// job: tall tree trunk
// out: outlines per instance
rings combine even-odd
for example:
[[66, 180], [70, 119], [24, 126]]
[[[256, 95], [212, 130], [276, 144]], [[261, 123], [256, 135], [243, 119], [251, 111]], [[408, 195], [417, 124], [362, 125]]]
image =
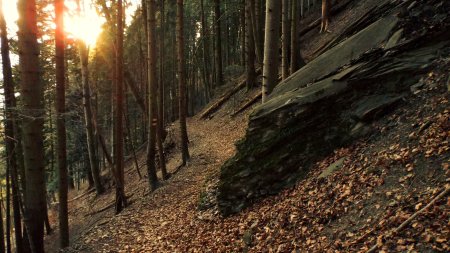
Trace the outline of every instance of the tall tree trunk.
[[304, 65], [305, 65], [305, 62], [302, 57], [300, 53], [300, 35], [299, 33], [300, 29], [298, 29], [300, 21], [298, 1], [300, 0], [293, 0], [292, 3], [292, 11], [291, 44], [291, 64], [290, 71], [291, 75], [295, 73], [298, 69]]
[[259, 66], [262, 65], [263, 59], [263, 50], [262, 35], [261, 37], [262, 32], [261, 28], [260, 17], [257, 15], [260, 15], [260, 12], [257, 13], [255, 9], [260, 8], [259, 0], [256, 0], [256, 4], [254, 0], [250, 0], [251, 7], [250, 12], [251, 21], [253, 34], [254, 41], [255, 47], [254, 45], [256, 55], [256, 59], [258, 63]]
[[300, 21], [299, 12], [298, 0], [293, 0], [292, 5], [292, 16], [291, 37], [291, 62], [290, 73], [291, 75], [296, 72], [299, 68], [305, 65], [305, 62], [302, 57], [300, 51], [300, 44], [299, 40], [300, 38], [299, 30], [300, 32], [299, 25]]
[[123, 142], [124, 137], [123, 130], [124, 94], [124, 74], [123, 41], [124, 26], [123, 17], [123, 5], [122, 0], [117, 0], [117, 44], [116, 67], [117, 80], [115, 90], [116, 104], [114, 128], [114, 161], [116, 184], [116, 213], [120, 213], [126, 206], [126, 202], [124, 186], [124, 158], [123, 151], [124, 147]]
[[247, 84], [246, 85], [248, 90], [254, 87], [256, 81], [255, 60], [255, 48], [254, 35], [251, 15], [251, 11], [252, 7], [251, 0], [246, 0], [245, 12], [246, 16], [245, 20], [246, 30], [246, 55], [247, 59], [246, 64], [246, 79]]
[[[3, 198], [1, 198], [0, 201], [0, 252], [5, 252], [5, 239], [4, 241], [5, 236], [4, 232], [3, 219], [2, 206]], [[0, 194], [2, 194], [1, 187], [0, 188]]]
[[102, 183], [101, 184], [100, 172], [98, 165], [97, 158], [95, 150], [95, 138], [93, 126], [93, 117], [91, 101], [91, 94], [89, 82], [89, 77], [88, 60], [89, 50], [87, 46], [83, 41], [79, 40], [78, 44], [80, 57], [82, 78], [83, 94], [84, 112], [88, 151], [90, 165], [90, 169], [92, 174], [92, 178], [98, 195], [102, 194], [104, 190]]
[[322, 0], [322, 16], [320, 32], [328, 32], [329, 19], [330, 1], [331, 0]]
[[[187, 107], [186, 98], [186, 86], [185, 67], [184, 44], [184, 37], [183, 4], [183, 0], [177, 0], [177, 20], [176, 24], [177, 36], [176, 35], [177, 41], [178, 67], [179, 95], [179, 116], [181, 136], [182, 165], [186, 164], [190, 158], [188, 147], [188, 138], [186, 122]], [[219, 16], [217, 16], [217, 6], [216, 7], [216, 20], [220, 15], [220, 7], [219, 10]], [[218, 0], [216, 0], [216, 5], [220, 4]], [[219, 30], [219, 34], [220, 34], [220, 27]], [[218, 45], [220, 48], [220, 43]], [[216, 31], [217, 33], [217, 26]]]
[[148, 69], [149, 91], [149, 125], [147, 153], [147, 168], [149, 180], [149, 186], [151, 191], [155, 191], [158, 186], [158, 181], [156, 172], [155, 161], [155, 153], [157, 122], [156, 94], [157, 88], [157, 77], [156, 40], [156, 20], [155, 16], [156, 8], [155, 0], [149, 0], [147, 3], [147, 11], [148, 47]]
[[205, 88], [207, 101], [210, 101], [209, 100], [211, 96], [211, 85], [209, 59], [209, 47], [207, 31], [207, 25], [205, 15], [204, 4], [204, 0], [200, 0], [201, 14], [201, 34], [203, 50], [202, 54], [203, 72], [203, 80]]
[[11, 206], [11, 201], [10, 180], [10, 170], [11, 166], [7, 165], [6, 168], [6, 187], [5, 185], [6, 191], [6, 201], [5, 216], [6, 230], [5, 228], [6, 234], [5, 232], [6, 242], [6, 253], [11, 253]]
[[267, 0], [251, 0], [254, 1], [255, 25], [255, 29], [256, 27], [255, 34], [258, 36], [255, 36], [255, 40], [257, 44], [255, 49], [259, 51], [256, 54], [259, 59], [259, 60], [262, 65], [264, 56], [263, 57], [264, 47], [264, 15], [263, 11], [264, 3]]
[[19, 44], [21, 77], [22, 113], [24, 116], [22, 121], [23, 145], [26, 183], [25, 218], [32, 252], [39, 253], [44, 252], [44, 243], [43, 239], [44, 233], [45, 205], [46, 205], [45, 194], [45, 177], [43, 129], [45, 109], [43, 104], [44, 98], [43, 94], [44, 88], [41, 79], [41, 73], [39, 70], [39, 48], [37, 40], [37, 34], [38, 30], [37, 25], [36, 4], [35, 0], [18, 0], [18, 10], [20, 18], [18, 23], [19, 31]]
[[0, 0], [0, 18], [1, 48], [1, 52], [3, 67], [3, 76], [5, 112], [5, 116], [6, 120], [5, 125], [5, 138], [7, 161], [6, 165], [11, 177], [11, 186], [13, 205], [15, 240], [16, 250], [19, 253], [23, 252], [22, 237], [22, 231], [20, 207], [20, 194], [18, 186], [17, 160], [15, 150], [17, 145], [15, 144], [16, 134], [14, 130], [17, 126], [15, 109], [16, 111], [16, 103], [14, 87], [9, 49], [9, 43], [7, 33], [6, 24], [2, 7], [2, 0]]
[[277, 83], [278, 81], [278, 65], [279, 67], [278, 58], [279, 42], [280, 26], [281, 2], [278, 0], [267, 0], [266, 7], [266, 18], [265, 33], [264, 54], [263, 75], [262, 98], [263, 104], [267, 99], [267, 97], [271, 92]]
[[[282, 73], [282, 80], [286, 79], [289, 75], [289, 49], [291, 41], [290, 40], [290, 32], [289, 11], [290, 10], [289, 5], [290, 1], [288, 0], [283, 0], [282, 3], [282, 65], [281, 69]], [[296, 2], [296, 0], [291, 1]]]
[[164, 151], [163, 147], [164, 125], [164, 55], [164, 45], [165, 39], [164, 35], [165, 29], [165, 7], [164, 0], [160, 0], [160, 13], [161, 11], [160, 20], [160, 34], [159, 53], [160, 55], [159, 60], [160, 64], [159, 75], [160, 73], [159, 81], [157, 99], [158, 104], [157, 109], [158, 113], [157, 118], [158, 116], [157, 125], [157, 139], [158, 153], [160, 164], [160, 168], [162, 175], [163, 179], [167, 179], [168, 175], [166, 167], [166, 163]]
[[222, 53], [221, 38], [222, 40], [221, 31], [221, 15], [220, 0], [214, 0], [215, 6], [214, 4], [215, 21], [214, 23], [216, 39], [215, 41], [216, 43], [215, 48], [215, 52], [216, 80], [216, 86], [219, 86], [223, 84], [223, 76], [222, 57]]
[[59, 194], [58, 192], [59, 200], [59, 215], [60, 247], [63, 248], [69, 246], [68, 203], [68, 179], [67, 162], [66, 141], [65, 112], [65, 61], [64, 22], [64, 0], [55, 0], [55, 19], [56, 27], [55, 31], [56, 79], [56, 94], [57, 140], [58, 164]]

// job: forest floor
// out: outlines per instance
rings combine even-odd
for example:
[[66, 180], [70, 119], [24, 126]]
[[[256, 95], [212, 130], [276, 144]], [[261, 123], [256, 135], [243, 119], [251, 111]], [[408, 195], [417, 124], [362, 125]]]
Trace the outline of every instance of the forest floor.
[[[113, 190], [98, 198], [92, 193], [70, 202], [71, 247], [62, 252], [290, 252], [350, 252], [365, 251], [377, 243], [384, 252], [448, 252], [450, 233], [448, 223], [450, 216], [450, 198], [442, 198], [410, 223], [404, 230], [392, 236], [386, 236], [415, 212], [424, 207], [450, 183], [450, 109], [449, 94], [446, 89], [450, 59], [445, 59], [438, 68], [428, 73], [422, 81], [423, 87], [414, 94], [407, 97], [399, 107], [386, 118], [373, 124], [374, 132], [366, 138], [350, 146], [338, 150], [314, 166], [306, 179], [277, 195], [265, 199], [237, 215], [226, 218], [221, 217], [213, 206], [204, 210], [199, 208], [204, 200], [214, 193], [214, 186], [221, 164], [235, 152], [234, 143], [244, 135], [248, 111], [242, 115], [232, 118], [224, 116], [240, 101], [230, 101], [209, 120], [189, 119], [188, 124], [192, 160], [188, 166], [182, 168], [153, 193], [147, 193], [147, 180], [139, 180], [132, 162], [128, 162], [126, 193], [131, 205], [118, 215], [114, 215], [112, 204], [114, 196]], [[168, 169], [173, 173], [180, 163], [179, 152], [171, 152], [168, 158]], [[50, 252], [56, 252], [57, 231], [45, 239]], [[145, 168], [145, 154], [141, 150], [140, 157], [141, 169]], [[328, 177], [319, 178], [324, 171], [328, 171]], [[237, 97], [245, 99], [244, 90]], [[176, 132], [177, 126], [172, 126], [171, 131]]]
[[[120, 214], [114, 215], [114, 190], [110, 184], [108, 192], [97, 198], [93, 192], [86, 194], [85, 189], [70, 192], [69, 210], [71, 234], [71, 246], [61, 252], [290, 252], [364, 252], [377, 243], [381, 252], [450, 252], [449, 242], [450, 198], [444, 197], [418, 216], [401, 231], [393, 235], [387, 236], [404, 221], [427, 204], [450, 184], [450, 95], [446, 87], [449, 77], [450, 59], [443, 59], [435, 69], [423, 76], [421, 88], [407, 96], [399, 106], [388, 116], [372, 125], [374, 130], [368, 137], [338, 150], [313, 166], [307, 178], [301, 181], [297, 185], [278, 194], [264, 199], [234, 216], [222, 218], [214, 206], [215, 186], [221, 165], [235, 153], [235, 142], [244, 136], [250, 109], [234, 117], [230, 117], [240, 106], [258, 93], [259, 89], [249, 91], [241, 90], [229, 100], [209, 120], [202, 120], [195, 116], [188, 120], [191, 160], [188, 165], [177, 170], [181, 160], [177, 146], [167, 153], [168, 170], [174, 174], [154, 192], [148, 193], [148, 180], [139, 178], [132, 159], [126, 160], [126, 193], [130, 205]], [[344, 29], [350, 18], [360, 16], [363, 9], [371, 7], [376, 0], [359, 1], [357, 6], [335, 17], [331, 25], [332, 33], [321, 35], [307, 35], [303, 53], [307, 58], [324, 43], [332, 39], [333, 33]], [[58, 229], [45, 238], [47, 252], [58, 252]], [[145, 150], [140, 150], [138, 154], [139, 165], [142, 175], [146, 174]], [[169, 139], [178, 144], [178, 124], [169, 126]], [[231, 83], [217, 91], [218, 95], [235, 85]], [[56, 224], [55, 215], [51, 215], [52, 223]]]

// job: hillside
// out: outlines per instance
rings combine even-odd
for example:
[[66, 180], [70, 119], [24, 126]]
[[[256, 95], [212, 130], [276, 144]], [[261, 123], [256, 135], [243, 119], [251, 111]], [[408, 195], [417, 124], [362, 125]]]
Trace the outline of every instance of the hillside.
[[[147, 178], [139, 179], [133, 159], [126, 160], [125, 191], [130, 205], [118, 215], [114, 214], [114, 187], [109, 185], [107, 192], [99, 197], [83, 189], [71, 192], [69, 198], [71, 246], [62, 252], [343, 252], [366, 252], [370, 249], [381, 252], [449, 252], [450, 188], [450, 74], [449, 33], [440, 31], [439, 22], [448, 28], [449, 15], [437, 21], [419, 11], [422, 24], [427, 24], [421, 35], [405, 33], [406, 38], [387, 53], [385, 46], [395, 34], [400, 23], [407, 32], [411, 19], [386, 14], [392, 1], [365, 0], [346, 8], [336, 16], [331, 25], [331, 32], [321, 35], [315, 29], [305, 34], [302, 51], [309, 64], [276, 88], [267, 104], [259, 105], [260, 86], [248, 91], [238, 87], [244, 79], [233, 80], [216, 91], [215, 98], [197, 115], [187, 120], [191, 159], [187, 166], [179, 167], [178, 124], [170, 124], [166, 141], [167, 167], [172, 176], [155, 191], [149, 193]], [[54, 232], [45, 239], [48, 252], [57, 252], [58, 233]], [[146, 169], [145, 147], [137, 153], [141, 173]], [[305, 170], [283, 170], [292, 164]], [[360, 32], [375, 29], [373, 38]], [[430, 7], [423, 1], [409, 1], [416, 5]], [[219, 106], [204, 117], [206, 111], [220, 102]], [[272, 136], [283, 140], [273, 145]], [[310, 17], [303, 25], [309, 24], [316, 17]], [[372, 82], [379, 77], [383, 84]], [[353, 42], [350, 47], [340, 44]], [[425, 37], [429, 41], [417, 43]], [[311, 145], [303, 149], [303, 143]], [[432, 1], [437, 5], [443, 1]]]

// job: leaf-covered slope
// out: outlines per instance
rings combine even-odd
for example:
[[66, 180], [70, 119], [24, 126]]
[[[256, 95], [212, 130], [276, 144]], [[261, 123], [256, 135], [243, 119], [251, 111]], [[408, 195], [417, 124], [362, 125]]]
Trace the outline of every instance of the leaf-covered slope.
[[[450, 42], [448, 28], [450, 24], [448, 14], [448, 5], [437, 0], [432, 3], [420, 1], [410, 7], [408, 14], [398, 18], [398, 13], [408, 6], [403, 2], [399, 1], [393, 10], [373, 24], [335, 47], [307, 65], [278, 86], [268, 102], [256, 108], [251, 115], [246, 137], [237, 144], [238, 153], [222, 167], [219, 186], [218, 204], [222, 213], [226, 215], [240, 211], [259, 197], [275, 193], [304, 177], [313, 163], [321, 159], [335, 149], [349, 144], [370, 132], [370, 122], [378, 119], [386, 113], [395, 109], [400, 97], [408, 96], [409, 86], [415, 84], [422, 73], [432, 67], [435, 60], [449, 55]], [[430, 19], [427, 5], [440, 5]], [[399, 31], [408, 30], [411, 26], [418, 27], [414, 35]], [[444, 14], [445, 19], [435, 18]], [[389, 41], [389, 47], [384, 46]]]

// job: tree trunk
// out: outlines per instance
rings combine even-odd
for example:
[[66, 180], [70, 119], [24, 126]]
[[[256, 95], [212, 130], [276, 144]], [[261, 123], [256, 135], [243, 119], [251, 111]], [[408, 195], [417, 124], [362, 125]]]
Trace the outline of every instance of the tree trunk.
[[292, 17], [291, 38], [291, 64], [290, 73], [291, 75], [295, 72], [301, 67], [305, 65], [305, 62], [302, 57], [300, 53], [300, 49], [299, 36], [300, 38], [299, 30], [300, 32], [299, 25], [300, 21], [298, 3], [299, 0], [293, 0], [292, 5]]
[[[2, 204], [3, 200], [1, 197], [0, 202], [0, 239], [1, 237], [0, 244], [0, 252], [5, 252], [5, 247], [4, 232], [3, 221]], [[0, 193], [2, 193], [1, 190], [1, 186], [0, 189]]]
[[204, 2], [204, 0], [200, 0], [201, 14], [201, 34], [203, 50], [202, 54], [203, 66], [203, 80], [205, 88], [207, 101], [209, 101], [209, 100], [211, 96], [211, 85], [209, 59], [209, 46], [207, 32], [207, 25], [205, 17]]
[[278, 0], [267, 0], [266, 7], [266, 18], [265, 33], [264, 54], [263, 75], [262, 98], [263, 104], [267, 99], [267, 97], [271, 92], [277, 83], [278, 81], [278, 58], [279, 43], [281, 2]]
[[116, 72], [117, 78], [115, 90], [116, 104], [114, 128], [114, 161], [115, 172], [116, 204], [115, 208], [116, 214], [121, 212], [126, 206], [126, 201], [124, 185], [124, 158], [123, 151], [124, 147], [123, 142], [124, 137], [123, 132], [123, 119], [124, 95], [123, 97], [124, 89], [124, 71], [123, 67], [124, 63], [123, 52], [123, 35], [124, 31], [123, 16], [123, 5], [122, 0], [117, 0], [117, 44], [116, 67]]
[[[182, 165], [186, 164], [190, 158], [188, 147], [188, 137], [186, 123], [186, 115], [187, 111], [186, 104], [186, 87], [185, 68], [184, 45], [184, 37], [183, 4], [183, 0], [177, 0], [177, 20], [176, 24], [177, 36], [176, 35], [177, 41], [178, 65], [179, 96], [179, 116], [181, 136]], [[220, 17], [220, 5], [218, 9], [219, 2], [220, 1], [216, 0], [216, 18]], [[216, 27], [216, 33], [218, 29], [220, 34], [220, 27], [219, 29]], [[215, 52], [220, 54], [220, 50]], [[216, 45], [220, 47], [220, 43]], [[221, 72], [219, 67], [219, 72]], [[219, 16], [217, 16], [218, 12]]]
[[246, 32], [246, 64], [246, 85], [248, 90], [254, 87], [256, 82], [255, 59], [255, 45], [253, 27], [251, 15], [251, 11], [252, 7], [251, 0], [246, 0], [245, 12], [246, 16], [245, 18]]
[[220, 0], [214, 0], [215, 6], [214, 4], [215, 21], [214, 23], [216, 39], [215, 42], [216, 42], [215, 49], [215, 56], [216, 78], [216, 87], [222, 85], [223, 83], [223, 76], [222, 57], [222, 53], [221, 38], [222, 40], [221, 31], [221, 15]]
[[155, 0], [149, 0], [147, 3], [147, 16], [148, 42], [148, 61], [149, 103], [149, 124], [147, 154], [147, 168], [149, 180], [149, 186], [151, 191], [155, 191], [158, 186], [158, 182], [155, 164], [155, 154], [157, 122], [156, 94], [157, 90], [157, 76], [156, 41], [156, 20], [155, 16], [156, 8]]
[[[282, 73], [282, 80], [286, 79], [289, 75], [289, 56], [290, 36], [290, 32], [289, 11], [290, 10], [289, 5], [290, 1], [288, 0], [283, 0], [282, 3], [282, 65], [281, 69]], [[291, 0], [295, 3], [297, 1], [295, 0]], [[293, 4], [293, 9], [295, 6], [295, 4]], [[292, 28], [295, 29], [297, 28]]]
[[330, 1], [331, 0], [322, 0], [322, 16], [320, 32], [328, 32], [329, 19]]
[[45, 194], [45, 178], [44, 155], [43, 129], [45, 109], [43, 103], [44, 97], [43, 95], [44, 87], [41, 80], [41, 73], [39, 69], [39, 48], [37, 40], [37, 34], [38, 30], [37, 25], [36, 4], [35, 0], [18, 0], [18, 10], [20, 18], [18, 23], [19, 31], [18, 35], [19, 41], [21, 80], [22, 113], [24, 116], [22, 122], [24, 160], [26, 181], [25, 220], [27, 227], [32, 252], [39, 253], [44, 252], [44, 243], [43, 239], [44, 233], [45, 205], [46, 205]]
[[164, 16], [165, 10], [164, 0], [160, 0], [160, 13], [161, 11], [160, 20], [160, 51], [159, 49], [160, 57], [160, 67], [159, 71], [160, 75], [158, 89], [157, 99], [158, 104], [157, 109], [158, 113], [157, 118], [158, 116], [157, 123], [157, 139], [158, 153], [160, 164], [160, 168], [162, 175], [163, 179], [167, 179], [168, 175], [166, 167], [166, 163], [164, 151], [163, 147], [164, 123], [164, 55], [164, 45], [165, 39], [164, 35], [165, 29], [165, 20]]
[[64, 33], [64, 0], [55, 0], [55, 19], [56, 27], [55, 31], [56, 79], [56, 94], [57, 140], [58, 164], [59, 194], [58, 192], [59, 200], [59, 214], [60, 248], [64, 248], [69, 246], [68, 203], [68, 178], [67, 163], [66, 142], [65, 111], [65, 63], [64, 56], [65, 52]]
[[89, 50], [87, 46], [81, 39], [78, 43], [80, 57], [82, 78], [83, 94], [84, 112], [88, 151], [90, 165], [90, 169], [92, 174], [92, 178], [96, 189], [97, 195], [103, 194], [104, 190], [100, 177], [100, 173], [97, 160], [95, 149], [95, 139], [93, 125], [93, 117], [91, 101], [91, 93], [89, 84], [89, 80], [88, 59]]
[[6, 122], [5, 123], [5, 141], [7, 160], [7, 169], [10, 173], [11, 179], [11, 187], [13, 203], [14, 224], [16, 251], [19, 253], [23, 252], [22, 237], [22, 231], [20, 207], [20, 194], [18, 186], [17, 160], [15, 150], [17, 145], [15, 144], [16, 134], [14, 130], [17, 126], [15, 109], [16, 111], [16, 103], [13, 79], [12, 76], [12, 72], [9, 49], [9, 42], [7, 36], [6, 24], [2, 7], [2, 0], [0, 0], [0, 22], [1, 44], [1, 52], [3, 67], [3, 74], [5, 113]]

